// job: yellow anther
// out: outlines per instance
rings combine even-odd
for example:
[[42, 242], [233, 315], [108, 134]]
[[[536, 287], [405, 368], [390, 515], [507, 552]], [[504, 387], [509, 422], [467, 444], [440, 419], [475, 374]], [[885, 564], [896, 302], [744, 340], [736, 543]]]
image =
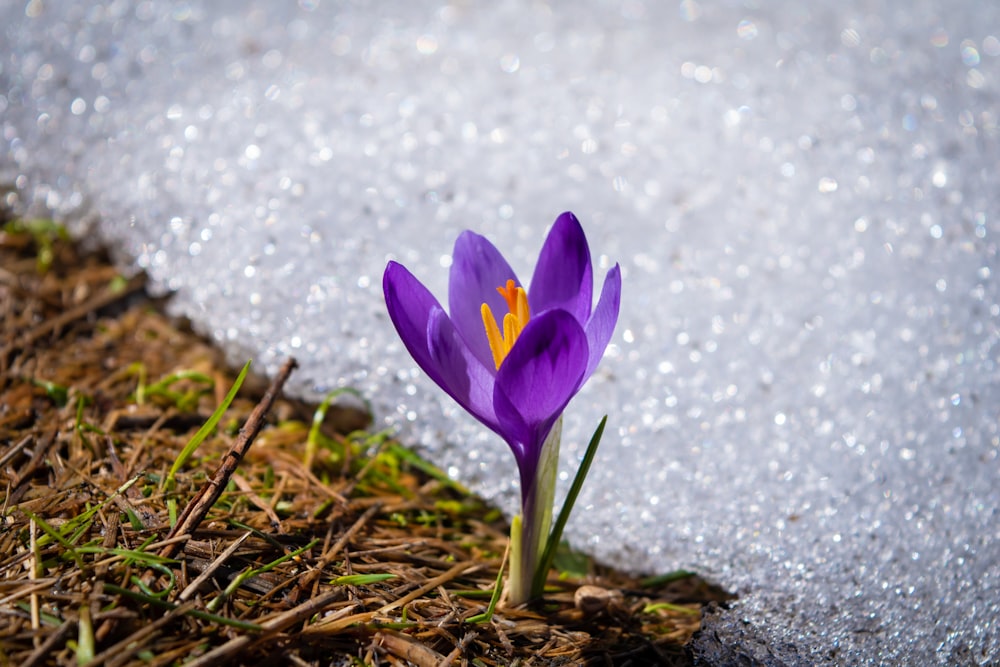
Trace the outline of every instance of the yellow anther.
[[483, 303], [481, 307], [481, 312], [487, 337], [496, 367], [498, 370], [506, 354], [503, 337], [499, 330], [495, 319], [487, 303]]
[[525, 289], [516, 286], [514, 280], [508, 280], [505, 285], [496, 289], [506, 301], [509, 311], [503, 318], [503, 329], [502, 333], [488, 304], [483, 303], [481, 307], [481, 313], [486, 334], [496, 367], [498, 369], [514, 344], [530, 317], [530, 312]]
[[507, 354], [512, 347], [518, 335], [518, 324], [515, 320], [515, 316], [511, 313], [509, 313], [504, 316], [504, 341]]

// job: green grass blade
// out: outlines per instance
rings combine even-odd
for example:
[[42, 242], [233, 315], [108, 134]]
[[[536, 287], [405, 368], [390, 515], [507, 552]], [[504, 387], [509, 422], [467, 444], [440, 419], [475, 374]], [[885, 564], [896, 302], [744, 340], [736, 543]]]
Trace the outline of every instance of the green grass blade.
[[[41, 529], [43, 533], [59, 544], [73, 559], [77, 563], [78, 568], [83, 569], [84, 565], [74, 546], [59, 530], [52, 526], [39, 516], [24, 507], [20, 507], [19, 511], [23, 513]], [[43, 546], [42, 540], [36, 542], [39, 547]]]
[[327, 393], [323, 400], [314, 413], [310, 429], [307, 438], [305, 453], [305, 467], [310, 467], [317, 451], [322, 437], [320, 430], [329, 409], [334, 400], [345, 393], [353, 395], [361, 401], [368, 413], [372, 414], [371, 404], [359, 391], [350, 387], [342, 387]]
[[207, 605], [207, 609], [212, 612], [217, 611], [221, 604], [233, 594], [244, 582], [253, 577], [271, 570], [283, 563], [300, 555], [314, 546], [319, 542], [319, 539], [314, 539], [306, 545], [298, 549], [288, 553], [269, 563], [259, 568], [250, 569], [240, 573], [226, 588], [226, 589], [215, 598]]
[[68, 402], [68, 397], [69, 391], [68, 387], [44, 380], [32, 377], [31, 382], [32, 384], [41, 388], [45, 391], [47, 397], [55, 403], [59, 407], [65, 407]]
[[52, 539], [58, 542], [68, 549], [72, 549], [81, 536], [89, 531], [92, 518], [116, 497], [123, 493], [138, 481], [143, 476], [140, 474], [135, 476], [123, 484], [113, 493], [102, 502], [89, 508], [81, 514], [71, 518], [57, 529], [52, 527], [26, 509], [19, 508], [26, 516], [37, 520], [39, 526], [44, 526], [43, 530], [47, 534], [38, 540], [39, 546], [46, 546]]
[[650, 613], [659, 610], [664, 610], [691, 615], [696, 615], [701, 613], [701, 609], [695, 609], [665, 602], [646, 604], [643, 610], [644, 613]]
[[448, 487], [463, 495], [469, 495], [469, 491], [459, 483], [449, 477], [444, 471], [422, 458], [415, 452], [401, 445], [392, 443], [387, 446], [386, 450], [401, 460], [439, 482]]
[[171, 374], [156, 382], [145, 387], [145, 396], [164, 394], [166, 395], [170, 386], [182, 380], [186, 379], [195, 381], [206, 385], [210, 388], [214, 386], [214, 382], [212, 378], [205, 374], [194, 370], [183, 370]]
[[85, 665], [92, 661], [96, 654], [95, 647], [95, 639], [90, 610], [88, 606], [85, 605], [80, 608], [78, 626], [78, 635], [76, 651], [76, 660], [78, 665]]
[[605, 415], [592, 436], [565, 500], [547, 541], [532, 583], [532, 590], [536, 596], [542, 593], [545, 581], [570, 514], [594, 459], [607, 421], [607, 415]]
[[[156, 396], [161, 396], [174, 403], [179, 410], [190, 410], [194, 408], [199, 397], [214, 387], [214, 380], [206, 374], [192, 370], [183, 370], [171, 374], [155, 383], [145, 386], [143, 390], [143, 400]], [[205, 388], [183, 392], [173, 391], [170, 387], [183, 380], [190, 380], [205, 385]]]
[[249, 360], [242, 369], [225, 398], [195, 435], [186, 445], [172, 466], [161, 487], [168, 490], [173, 488], [176, 474], [191, 456], [197, 448], [215, 428], [223, 415], [233, 401], [249, 370], [251, 362]]
[[349, 575], [338, 577], [332, 580], [332, 585], [366, 585], [395, 578], [399, 575], [392, 574], [358, 574], [356, 575]]
[[176, 563], [177, 561], [173, 559], [163, 557], [153, 553], [147, 553], [142, 551], [120, 548], [111, 548], [93, 545], [77, 547], [76, 551], [80, 553], [113, 556], [120, 556], [129, 564], [137, 563], [151, 566], [155, 564], [159, 564], [163, 565]]
[[[258, 632], [263, 629], [260, 625], [196, 610], [190, 610], [185, 614], [204, 621], [221, 624], [247, 631]], [[175, 609], [177, 605], [142, 593], [120, 587], [109, 583], [104, 583], [104, 591], [114, 594], [123, 595], [147, 604], [152, 607], [156, 607], [171, 610]]]
[[467, 622], [472, 623], [487, 623], [491, 621], [502, 592], [502, 577], [504, 570], [504, 562], [498, 569], [498, 573], [487, 610], [483, 613], [469, 618]]

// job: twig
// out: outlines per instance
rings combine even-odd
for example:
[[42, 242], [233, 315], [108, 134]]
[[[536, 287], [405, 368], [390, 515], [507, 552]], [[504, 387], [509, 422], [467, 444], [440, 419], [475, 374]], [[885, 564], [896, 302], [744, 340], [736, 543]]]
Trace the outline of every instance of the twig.
[[[298, 366], [295, 358], [289, 358], [283, 365], [260, 401], [251, 413], [236, 439], [212, 477], [191, 500], [178, 518], [177, 522], [167, 537], [193, 533], [198, 526], [221, 496], [230, 479], [264, 424], [266, 414], [270, 409], [291, 373]], [[158, 555], [165, 557], [174, 557], [179, 547], [175, 543], [162, 548]]]
[[77, 626], [74, 621], [67, 619], [52, 633], [35, 650], [22, 664], [22, 667], [33, 667], [38, 664], [42, 664], [47, 657], [51, 657], [50, 653], [65, 637], [70, 630]]
[[150, 623], [142, 626], [134, 633], [109, 647], [97, 655], [87, 664], [91, 665], [108, 664], [108, 666], [122, 664], [126, 661], [135, 653], [146, 648], [146, 644], [143, 640], [153, 635], [170, 622], [194, 609], [196, 603], [191, 601], [174, 608]]
[[420, 667], [438, 667], [445, 660], [445, 656], [404, 634], [393, 630], [385, 629], [376, 633], [373, 639], [373, 644], [382, 648], [394, 656]]
[[[33, 517], [29, 522], [30, 538], [30, 549], [32, 556], [29, 572], [29, 580], [33, 580], [37, 578], [40, 567], [38, 546], [37, 541], [37, 531], [36, 522]], [[33, 592], [30, 596], [31, 626], [37, 643], [41, 644], [39, 632], [40, 624], [40, 620], [39, 599], [37, 593]]]
[[[11, 584], [18, 587], [14, 592], [0, 599], [0, 609], [5, 613], [15, 614], [20, 613], [11, 603], [47, 588], [51, 588], [58, 580], [56, 577], [43, 578], [32, 579], [33, 583], [26, 586], [22, 580], [16, 580]], [[23, 560], [28, 560], [31, 556], [31, 552], [27, 551], [28, 557]]]
[[57, 432], [53, 430], [46, 433], [37, 442], [32, 458], [18, 471], [17, 477], [13, 480], [9, 501], [9, 506], [17, 506], [21, 498], [30, 487], [25, 484], [43, 465], [47, 453], [55, 441]]
[[[238, 474], [233, 474], [232, 480], [240, 491], [242, 491], [245, 498], [265, 514], [273, 527], [279, 530], [281, 521], [273, 507], [265, 501], [255, 492], [253, 487], [245, 478]], [[281, 498], [280, 490], [275, 488], [274, 492], [275, 498]]]
[[211, 576], [244, 542], [252, 533], [248, 531], [239, 537], [228, 547], [213, 561], [182, 591], [178, 597], [179, 601], [185, 601], [196, 592], [199, 586]]
[[409, 594], [392, 602], [385, 605], [376, 611], [377, 614], [383, 614], [396, 608], [410, 603], [426, 593], [451, 580], [461, 575], [467, 575], [481, 568], [482, 564], [471, 563], [467, 561], [457, 564], [444, 573], [430, 580], [420, 587]]
[[18, 454], [30, 444], [33, 440], [32, 435], [27, 435], [16, 444], [8, 449], [9, 450], [0, 457], [0, 468], [4, 465]]
[[406, 596], [387, 604], [375, 611], [364, 612], [344, 617], [339, 613], [333, 616], [322, 619], [303, 629], [299, 636], [306, 637], [318, 635], [323, 636], [331, 636], [337, 634], [350, 626], [369, 623], [374, 618], [400, 606], [404, 606], [409, 603], [441, 585], [461, 575], [471, 573], [481, 566], [467, 561], [455, 565], [447, 571], [437, 577], [428, 581], [423, 585]]
[[[307, 601], [260, 624], [265, 634], [279, 632], [320, 612], [328, 605], [339, 600], [343, 596], [338, 589], [322, 596]], [[250, 643], [260, 639], [256, 636], [246, 634], [238, 636], [195, 660], [186, 663], [186, 667], [203, 667], [224, 662], [240, 652]], [[339, 611], [335, 616], [338, 617], [353, 610], [354, 606]]]
[[298, 586], [299, 590], [305, 590], [322, 574], [325, 568], [357, 533], [383, 506], [380, 502], [368, 508], [355, 522], [348, 530], [344, 532], [332, 546], [321, 554], [312, 570], [304, 576]]

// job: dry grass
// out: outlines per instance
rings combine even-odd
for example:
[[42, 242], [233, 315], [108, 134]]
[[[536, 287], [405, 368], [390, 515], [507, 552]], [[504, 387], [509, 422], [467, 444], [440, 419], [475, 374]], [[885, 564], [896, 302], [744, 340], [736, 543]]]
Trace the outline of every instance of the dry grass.
[[683, 645], [699, 625], [699, 605], [726, 596], [688, 573], [643, 582], [576, 558], [578, 577], [551, 575], [544, 600], [527, 609], [498, 606], [491, 618], [485, 613], [504, 558], [508, 528], [498, 512], [442, 475], [390, 437], [365, 431], [367, 415], [356, 407], [336, 405], [325, 411], [280, 396], [280, 379], [270, 402], [264, 381], [251, 376], [202, 443], [171, 480], [168, 473], [185, 446], [220, 407], [236, 376], [212, 347], [163, 314], [142, 290], [142, 278], [123, 281], [101, 255], [83, 255], [51, 229], [0, 232], [0, 495], [0, 665], [168, 665], [177, 664], [408, 665], [689, 664]]

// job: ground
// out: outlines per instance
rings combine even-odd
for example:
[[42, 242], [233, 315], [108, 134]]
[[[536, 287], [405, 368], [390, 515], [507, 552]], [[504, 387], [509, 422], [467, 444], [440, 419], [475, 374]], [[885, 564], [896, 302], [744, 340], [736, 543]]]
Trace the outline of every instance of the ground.
[[0, 219], [0, 495], [0, 665], [171, 665], [175, 664], [428, 665], [692, 664], [687, 644], [699, 627], [702, 606], [731, 597], [689, 572], [632, 578], [566, 550], [558, 556], [542, 601], [512, 608], [493, 590], [503, 579], [508, 527], [500, 513], [437, 470], [387, 433], [372, 433], [364, 400], [347, 392], [317, 407], [281, 395], [284, 375], [270, 381], [227, 367], [219, 350], [164, 313], [163, 303], [146, 295], [143, 277], [123, 278], [101, 252], [84, 252], [49, 221]]

